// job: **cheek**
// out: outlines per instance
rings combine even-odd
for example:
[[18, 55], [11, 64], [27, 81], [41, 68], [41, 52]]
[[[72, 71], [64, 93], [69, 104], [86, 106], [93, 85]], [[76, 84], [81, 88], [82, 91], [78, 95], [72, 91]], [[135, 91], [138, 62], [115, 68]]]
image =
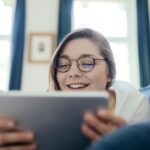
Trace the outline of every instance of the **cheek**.
[[106, 65], [106, 73], [108, 79], [109, 77], [109, 69], [107, 63]]
[[58, 73], [57, 72], [56, 77], [59, 84], [60, 84], [61, 80], [61, 75]]
[[62, 86], [64, 82], [64, 75], [61, 73], [57, 73], [57, 75], [56, 75], [59, 86], [62, 87]]
[[102, 78], [106, 80], [108, 79], [108, 68], [106, 64], [102, 66], [98, 66], [98, 64], [96, 69], [95, 67], [95, 75], [98, 79], [98, 77]]
[[107, 83], [109, 79], [108, 78], [108, 72], [106, 67], [103, 67], [95, 69], [95, 72], [93, 72], [93, 76], [91, 73], [91, 77], [94, 82], [94, 85], [97, 87], [99, 87], [103, 89], [104, 88], [105, 88]]
[[107, 82], [109, 81], [109, 69], [107, 64], [106, 62], [103, 68], [103, 75]]

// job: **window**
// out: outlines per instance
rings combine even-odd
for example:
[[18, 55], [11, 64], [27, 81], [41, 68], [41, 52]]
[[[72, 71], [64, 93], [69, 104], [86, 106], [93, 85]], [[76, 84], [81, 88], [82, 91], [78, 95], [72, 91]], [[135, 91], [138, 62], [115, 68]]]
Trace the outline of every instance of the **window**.
[[[9, 3], [9, 6], [6, 5], [3, 0], [0, 0], [0, 18], [6, 18], [1, 21], [0, 30], [0, 90], [8, 90], [9, 84], [9, 77], [10, 63], [11, 58], [10, 57], [10, 49], [11, 37], [12, 21], [13, 9], [12, 4], [14, 3]], [[11, 1], [12, 0], [8, 1], [11, 2]]]
[[80, 0], [74, 0], [73, 15], [73, 27], [71, 28], [76, 29], [82, 27], [89, 27], [94, 29], [102, 33], [108, 40], [112, 49], [116, 63], [117, 73], [116, 79], [119, 80], [123, 80], [131, 83], [137, 87], [139, 87], [139, 67], [138, 63], [137, 46], [136, 24], [136, 7], [135, 9], [136, 4], [135, 0]]

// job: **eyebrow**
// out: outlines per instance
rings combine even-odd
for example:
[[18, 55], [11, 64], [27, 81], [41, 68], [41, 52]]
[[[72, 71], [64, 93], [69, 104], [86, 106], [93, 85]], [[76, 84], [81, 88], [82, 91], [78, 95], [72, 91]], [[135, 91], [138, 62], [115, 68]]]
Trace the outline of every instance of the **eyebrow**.
[[62, 55], [58, 58], [69, 58], [69, 56], [67, 55]]
[[95, 55], [89, 54], [84, 54], [79, 57], [91, 56], [96, 57]]
[[[95, 55], [89, 54], [83, 54], [78, 57], [81, 57], [90, 56], [97, 57]], [[65, 55], [61, 55], [60, 58], [71, 58], [69, 56], [64, 54]]]

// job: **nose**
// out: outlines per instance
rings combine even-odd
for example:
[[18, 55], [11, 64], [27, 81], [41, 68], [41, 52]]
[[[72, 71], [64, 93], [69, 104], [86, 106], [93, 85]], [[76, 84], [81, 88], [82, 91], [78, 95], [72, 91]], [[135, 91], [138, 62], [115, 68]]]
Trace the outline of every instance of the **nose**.
[[83, 73], [80, 71], [77, 65], [76, 61], [72, 62], [72, 64], [68, 73], [68, 75], [70, 78], [77, 77], [81, 77]]

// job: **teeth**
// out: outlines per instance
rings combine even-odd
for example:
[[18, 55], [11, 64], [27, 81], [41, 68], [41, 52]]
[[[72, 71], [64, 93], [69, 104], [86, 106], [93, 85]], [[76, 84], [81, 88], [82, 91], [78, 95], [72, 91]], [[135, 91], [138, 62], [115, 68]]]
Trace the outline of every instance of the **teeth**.
[[85, 84], [73, 84], [71, 85], [67, 85], [71, 88], [75, 88], [74, 89], [85, 87]]

